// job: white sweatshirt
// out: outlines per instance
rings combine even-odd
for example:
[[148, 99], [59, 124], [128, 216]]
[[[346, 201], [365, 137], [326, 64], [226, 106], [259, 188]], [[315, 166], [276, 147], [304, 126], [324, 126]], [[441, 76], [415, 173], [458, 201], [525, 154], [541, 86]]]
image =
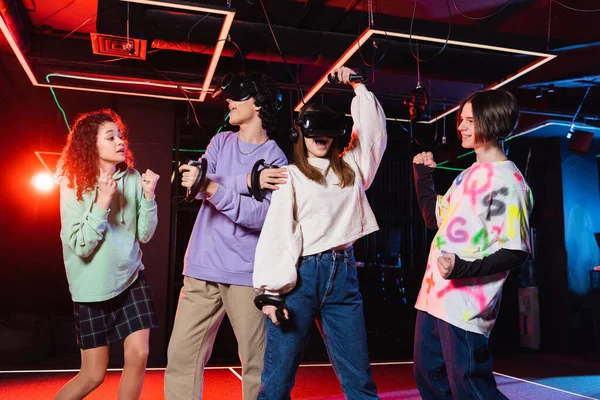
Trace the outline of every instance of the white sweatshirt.
[[[258, 291], [274, 294], [285, 294], [295, 287], [297, 276], [298, 257], [311, 255], [352, 243], [361, 237], [380, 229], [368, 202], [365, 192], [371, 184], [381, 161], [387, 142], [386, 122], [384, 113], [376, 97], [361, 84], [355, 88], [356, 95], [352, 102], [351, 111], [353, 122], [353, 148], [347, 150], [343, 157], [354, 171], [356, 176], [353, 185], [343, 188], [337, 185], [339, 179], [330, 168], [324, 185], [310, 180], [294, 165], [288, 165], [288, 181], [272, 194], [271, 204], [256, 248], [253, 278], [253, 285]], [[308, 158], [309, 163], [323, 171], [329, 166], [329, 160], [321, 158]]]

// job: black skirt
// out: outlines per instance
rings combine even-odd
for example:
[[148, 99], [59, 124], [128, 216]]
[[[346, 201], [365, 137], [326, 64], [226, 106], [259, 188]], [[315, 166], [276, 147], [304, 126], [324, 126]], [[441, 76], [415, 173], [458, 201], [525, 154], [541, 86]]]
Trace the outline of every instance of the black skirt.
[[143, 271], [139, 271], [139, 277], [126, 290], [114, 298], [99, 302], [74, 302], [74, 309], [77, 343], [81, 349], [87, 349], [99, 347], [123, 340], [129, 335], [136, 331], [151, 328], [158, 327], [157, 319], [152, 300], [150, 289], [145, 278]]

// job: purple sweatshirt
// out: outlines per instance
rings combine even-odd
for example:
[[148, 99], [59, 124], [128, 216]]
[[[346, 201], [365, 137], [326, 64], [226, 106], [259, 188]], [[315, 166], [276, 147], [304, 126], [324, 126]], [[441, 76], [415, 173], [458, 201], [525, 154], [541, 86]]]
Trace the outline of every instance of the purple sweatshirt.
[[227, 131], [213, 137], [203, 157], [207, 159], [208, 165], [207, 177], [219, 184], [215, 194], [206, 198], [197, 216], [185, 256], [183, 275], [202, 280], [226, 284], [233, 284], [252, 287], [252, 277], [256, 245], [270, 204], [271, 192], [267, 193], [263, 202], [256, 201], [249, 192], [246, 179], [256, 161], [263, 159], [268, 163], [280, 166], [287, 165], [287, 159], [274, 140], [270, 140], [263, 145], [246, 143], [238, 139], [238, 133]]

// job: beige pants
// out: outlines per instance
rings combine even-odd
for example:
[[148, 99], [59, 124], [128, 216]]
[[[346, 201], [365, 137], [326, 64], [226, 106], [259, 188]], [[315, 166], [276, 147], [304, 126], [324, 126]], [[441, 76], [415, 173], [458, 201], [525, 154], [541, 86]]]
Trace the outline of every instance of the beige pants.
[[165, 396], [167, 400], [196, 400], [202, 398], [203, 378], [203, 370], [210, 357], [217, 332], [226, 311], [238, 342], [238, 350], [242, 365], [243, 384], [243, 400], [255, 400], [259, 391], [263, 364], [265, 345], [265, 318], [253, 303], [255, 293], [253, 287], [220, 284], [184, 277], [184, 285], [181, 291], [173, 330], [168, 349], [168, 363], [165, 375]]

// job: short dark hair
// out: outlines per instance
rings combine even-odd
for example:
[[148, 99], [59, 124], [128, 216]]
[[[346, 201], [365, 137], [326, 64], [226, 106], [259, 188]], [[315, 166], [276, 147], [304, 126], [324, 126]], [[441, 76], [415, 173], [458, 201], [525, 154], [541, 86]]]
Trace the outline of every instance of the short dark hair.
[[262, 122], [262, 126], [267, 132], [271, 132], [276, 128], [278, 120], [278, 107], [279, 87], [273, 79], [264, 73], [251, 71], [251, 72], [240, 73], [240, 77], [246, 81], [253, 81], [256, 87], [257, 93], [254, 97], [255, 105], [260, 107], [259, 116]]
[[[520, 111], [517, 100], [514, 95], [505, 90], [498, 89], [496, 90], [488, 90], [478, 91], [471, 94], [462, 101], [457, 112], [457, 131], [461, 121], [461, 114], [466, 103], [471, 103], [475, 128], [475, 142], [479, 143], [491, 140], [502, 140], [511, 135], [514, 131], [518, 123]], [[460, 130], [458, 134], [460, 138]]]

